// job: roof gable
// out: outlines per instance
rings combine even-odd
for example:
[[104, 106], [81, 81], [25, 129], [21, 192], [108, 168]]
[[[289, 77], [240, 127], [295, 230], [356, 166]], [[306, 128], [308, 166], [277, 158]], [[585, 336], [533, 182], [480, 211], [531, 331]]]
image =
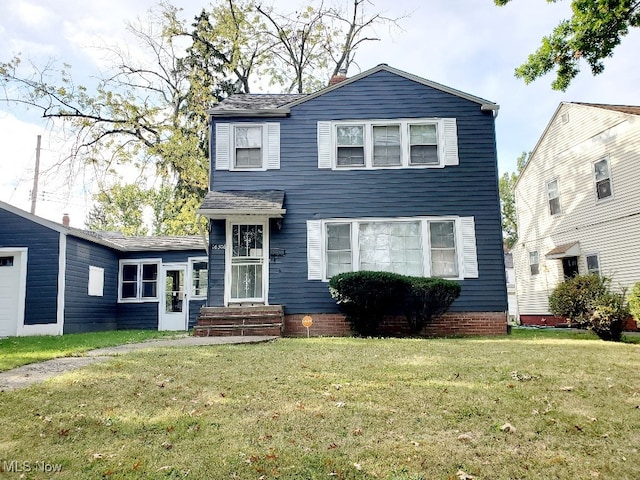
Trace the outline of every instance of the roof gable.
[[208, 113], [213, 116], [287, 116], [291, 108], [319, 97], [381, 71], [385, 71], [429, 87], [470, 101], [480, 105], [481, 110], [497, 112], [499, 108], [498, 104], [484, 99], [391, 67], [386, 64], [382, 64], [310, 94], [235, 94], [224, 100], [214, 108], [210, 109]]

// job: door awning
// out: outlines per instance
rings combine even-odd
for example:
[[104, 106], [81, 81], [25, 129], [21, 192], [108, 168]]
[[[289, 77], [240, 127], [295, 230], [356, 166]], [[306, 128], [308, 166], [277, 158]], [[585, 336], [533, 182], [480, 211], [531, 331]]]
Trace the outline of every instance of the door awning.
[[287, 211], [283, 207], [285, 192], [280, 190], [250, 190], [246, 191], [212, 191], [208, 192], [201, 206], [196, 212], [211, 219], [224, 219], [236, 216], [258, 216], [272, 218], [282, 218]]
[[546, 259], [560, 259], [570, 257], [576, 257], [580, 255], [580, 245], [578, 241], [573, 242], [557, 246], [546, 254]]

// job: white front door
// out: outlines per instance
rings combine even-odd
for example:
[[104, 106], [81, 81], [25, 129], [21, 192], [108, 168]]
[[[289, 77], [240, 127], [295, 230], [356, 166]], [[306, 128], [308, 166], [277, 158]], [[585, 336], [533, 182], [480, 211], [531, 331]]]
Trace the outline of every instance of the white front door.
[[268, 223], [266, 222], [242, 223], [228, 222], [227, 227], [227, 243], [226, 268], [225, 297], [228, 303], [257, 303], [262, 304], [266, 303], [268, 274], [267, 268], [268, 234]]
[[162, 266], [160, 305], [159, 308], [159, 330], [187, 330], [188, 326], [187, 322], [188, 316], [188, 289], [186, 284], [187, 276], [187, 266], [183, 264], [167, 264]]
[[21, 287], [20, 276], [21, 263], [20, 258], [21, 253], [17, 252], [6, 252], [0, 251], [0, 337], [11, 336], [15, 336], [17, 333], [18, 322], [23, 320], [19, 318], [20, 314]]

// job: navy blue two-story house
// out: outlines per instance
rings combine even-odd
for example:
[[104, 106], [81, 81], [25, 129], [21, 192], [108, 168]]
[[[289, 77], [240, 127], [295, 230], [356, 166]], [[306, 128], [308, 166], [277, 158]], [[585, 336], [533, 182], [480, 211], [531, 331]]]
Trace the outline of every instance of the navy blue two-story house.
[[448, 313], [428, 328], [426, 334], [505, 333], [507, 305], [499, 204], [495, 120], [499, 105], [384, 65], [379, 66], [310, 94], [234, 94], [210, 110], [210, 189], [198, 212], [210, 219], [208, 300], [200, 319], [202, 335], [231, 326], [232, 318], [242, 319], [243, 327], [251, 331], [250, 322], [266, 325], [261, 315], [279, 315], [285, 336], [306, 333], [300, 322], [305, 315], [312, 318], [311, 334], [345, 334], [350, 331], [328, 289], [328, 279], [341, 272], [361, 270], [391, 271], [408, 275], [454, 279], [461, 283], [462, 291]]

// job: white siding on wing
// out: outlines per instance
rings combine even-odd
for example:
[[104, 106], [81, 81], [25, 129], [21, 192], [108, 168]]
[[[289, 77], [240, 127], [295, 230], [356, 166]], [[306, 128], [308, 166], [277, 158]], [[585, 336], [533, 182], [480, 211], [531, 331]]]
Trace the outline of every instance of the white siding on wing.
[[[558, 259], [547, 260], [544, 255], [558, 245], [579, 241], [581, 253], [579, 260], [580, 273], [587, 273], [585, 254], [599, 254], [601, 274], [611, 277], [613, 287], [628, 286], [640, 280], [640, 201], [640, 116], [595, 107], [572, 104], [563, 104], [538, 145], [516, 187], [516, 199], [519, 235], [518, 245], [514, 250], [519, 310], [521, 314], [548, 314], [548, 295], [562, 279], [562, 261]], [[593, 163], [603, 158], [609, 159], [613, 196], [607, 200], [596, 201]], [[549, 212], [546, 185], [552, 179], [558, 180], [562, 213], [552, 217]], [[528, 252], [536, 249], [540, 252], [541, 273], [531, 278], [528, 263]]]

